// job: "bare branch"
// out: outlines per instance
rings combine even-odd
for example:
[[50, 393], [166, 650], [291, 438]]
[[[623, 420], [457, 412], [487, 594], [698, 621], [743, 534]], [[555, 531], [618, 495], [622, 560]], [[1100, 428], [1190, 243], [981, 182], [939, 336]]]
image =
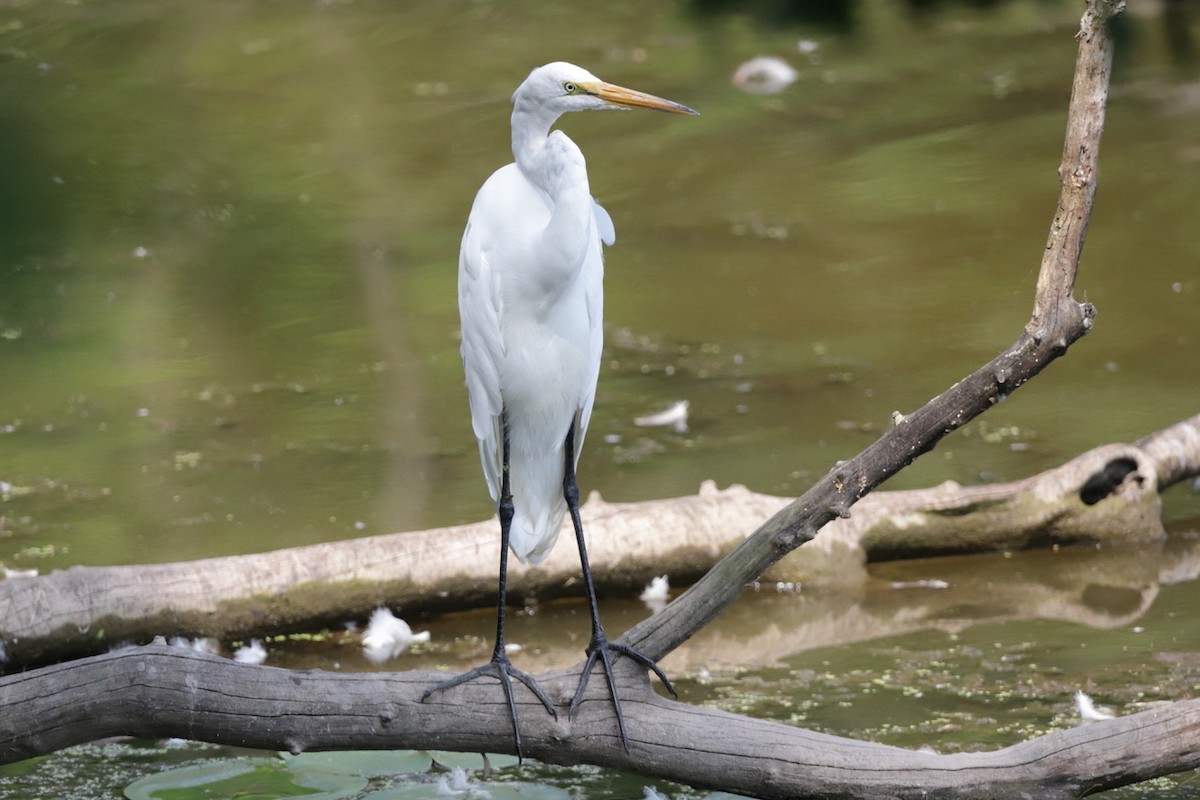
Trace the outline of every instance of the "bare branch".
[[1094, 196], [1097, 162], [1112, 61], [1112, 42], [1106, 22], [1125, 7], [1122, 1], [1091, 0], [1083, 19], [1060, 177], [1058, 206], [1039, 273], [1033, 312], [1023, 334], [1013, 346], [906, 417], [860, 454], [836, 467], [794, 503], [780, 511], [667, 609], [626, 632], [622, 640], [657, 660], [670, 652], [737, 599], [744, 587], [794, 548], [813, 538], [827, 522], [849, 515], [852, 504], [932, 447], [941, 439], [1012, 393], [1063, 353], [1072, 343], [1089, 331], [1096, 312], [1091, 305], [1073, 300], [1073, 290]]

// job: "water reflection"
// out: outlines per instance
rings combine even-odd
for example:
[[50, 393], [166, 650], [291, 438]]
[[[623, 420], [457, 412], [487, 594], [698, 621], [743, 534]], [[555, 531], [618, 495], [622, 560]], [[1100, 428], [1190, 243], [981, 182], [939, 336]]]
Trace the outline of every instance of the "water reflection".
[[1149, 609], [1159, 592], [1159, 571], [1176, 569], [1182, 561], [1192, 569], [1200, 562], [1200, 549], [1193, 544], [1171, 553], [1169, 562], [1157, 548], [1056, 551], [907, 561], [872, 566], [870, 581], [854, 591], [781, 594], [771, 583], [758, 586], [756, 599], [731, 612], [732, 617], [701, 633], [680, 655], [689, 669], [701, 664], [730, 668], [747, 664], [774, 666], [797, 654], [814, 649], [842, 646], [933, 630], [954, 634], [982, 624], [1024, 621], [1061, 621], [1103, 630], [1131, 625]]

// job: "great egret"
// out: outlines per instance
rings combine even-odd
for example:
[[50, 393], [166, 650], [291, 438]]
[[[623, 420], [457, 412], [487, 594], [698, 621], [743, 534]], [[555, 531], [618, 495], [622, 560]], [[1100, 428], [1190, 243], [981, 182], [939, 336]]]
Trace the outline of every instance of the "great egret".
[[625, 655], [655, 672], [673, 694], [669, 680], [654, 661], [629, 647], [608, 641], [602, 628], [582, 530], [575, 470], [593, 407], [602, 349], [602, 243], [611, 245], [616, 238], [610, 216], [592, 199], [583, 153], [563, 132], [549, 130], [562, 113], [581, 110], [646, 108], [684, 115], [697, 112], [671, 101], [604, 82], [579, 66], [557, 61], [533, 70], [513, 95], [512, 150], [516, 161], [496, 171], [477, 193], [463, 237], [459, 263], [459, 300], [463, 358], [473, 426], [490, 495], [497, 504], [501, 528], [496, 644], [489, 663], [428, 688], [422, 698], [485, 675], [495, 677], [502, 686], [511, 716], [517, 753], [521, 756], [521, 742], [511, 678], [522, 681], [556, 719], [555, 707], [533, 678], [512, 665], [505, 652], [506, 559], [510, 547], [522, 562], [540, 563], [554, 546], [567, 511], [573, 523], [591, 615], [591, 633], [584, 670], [568, 711], [576, 712], [596, 661], [603, 664], [623, 746], [629, 746], [612, 668], [614, 654]]

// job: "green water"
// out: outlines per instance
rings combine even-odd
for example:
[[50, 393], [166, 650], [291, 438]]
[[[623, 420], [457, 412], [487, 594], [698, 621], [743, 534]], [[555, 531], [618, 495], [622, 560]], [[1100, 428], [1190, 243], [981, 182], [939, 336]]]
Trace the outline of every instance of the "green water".
[[[843, 28], [779, 19], [769, 2], [706, 14], [707, 3], [573, 5], [526, 2], [93, 2], [0, 4], [0, 564], [17, 569], [170, 561], [474, 521], [491, 513], [469, 427], [458, 354], [455, 284], [458, 241], [476, 187], [508, 158], [508, 97], [531, 67], [557, 58], [701, 110], [697, 119], [647, 114], [578, 114], [562, 123], [588, 156], [593, 191], [615, 219], [619, 243], [607, 253], [606, 356], [580, 483], [614, 501], [690, 494], [705, 478], [790, 495], [868, 443], [895, 410], [910, 411], [1013, 341], [1024, 324], [1053, 207], [1079, 7], [1016, 1], [988, 9], [946, 5], [916, 13], [882, 0], [864, 0]], [[1101, 443], [1134, 439], [1196, 412], [1200, 388], [1200, 241], [1194, 234], [1200, 183], [1200, 109], [1194, 19], [1134, 2], [1124, 31], [1103, 147], [1099, 193], [1077, 291], [1099, 308], [1095, 330], [1041, 377], [890, 482], [890, 488], [1023, 477]], [[1194, 576], [1164, 588], [1115, 629], [1077, 618], [1012, 626], [1033, 616], [983, 608], [957, 641], [931, 630], [876, 627], [859, 639], [769, 657], [737, 650], [685, 661], [685, 696], [836, 732], [948, 749], [1016, 741], [1066, 714], [1074, 682], [1114, 705], [1137, 700], [1119, 687], [1122, 670], [1158, 665], [1165, 698], [1191, 694], [1196, 670], [1136, 649], [1109, 672], [1085, 659], [1049, 689], [1009, 692], [986, 709], [952, 691], [928, 714], [890, 676], [925, 657], [961, 677], [983, 674], [993, 645], [1045, 668], [1066, 639], [1103, 653], [1121, 652], [1130, 627], [1177, 626], [1171, 652], [1199, 652], [1180, 611], [1195, 592]], [[741, 93], [728, 80], [739, 62], [759, 54], [784, 56], [800, 73], [797, 83], [772, 98]], [[692, 405], [689, 434], [637, 428], [631, 420], [685, 398]], [[1167, 494], [1167, 514], [1182, 541], [1196, 526], [1200, 495], [1182, 486]], [[485, 613], [432, 622], [436, 642], [488, 636]], [[579, 621], [572, 606], [531, 620], [527, 639], [558, 640]], [[863, 605], [864, 597], [796, 598], [819, 621]], [[732, 621], [778, 614], [780, 598], [750, 597], [727, 615]], [[320, 648], [281, 646], [281, 658], [320, 663]], [[612, 629], [645, 611], [614, 602]], [[89, 770], [126, 774], [105, 754]]]

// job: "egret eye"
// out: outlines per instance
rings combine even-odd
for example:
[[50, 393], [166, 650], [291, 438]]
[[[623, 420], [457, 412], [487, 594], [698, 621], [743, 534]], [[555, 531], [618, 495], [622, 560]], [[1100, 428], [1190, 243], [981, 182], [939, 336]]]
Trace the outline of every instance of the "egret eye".
[[577, 93], [578, 89], [577, 85], [572, 82], [568, 81], [563, 83], [563, 87], [564, 91], [568, 94], [573, 94]]

